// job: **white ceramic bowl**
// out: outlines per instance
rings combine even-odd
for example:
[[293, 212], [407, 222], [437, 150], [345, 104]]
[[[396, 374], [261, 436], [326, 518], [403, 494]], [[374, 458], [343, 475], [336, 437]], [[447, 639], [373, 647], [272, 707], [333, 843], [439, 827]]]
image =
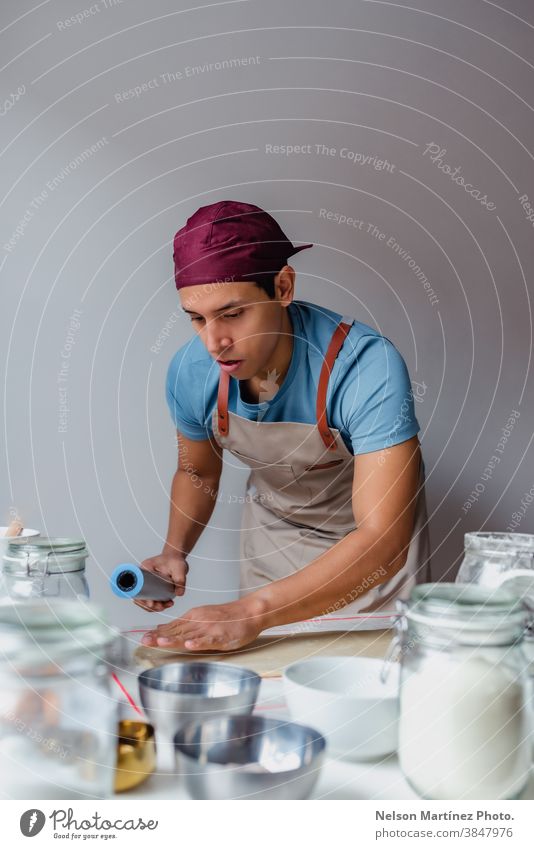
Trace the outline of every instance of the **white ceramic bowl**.
[[398, 695], [400, 667], [398, 663], [392, 663], [385, 683], [381, 682], [379, 676], [384, 662], [380, 659], [361, 657], [320, 657], [299, 661], [287, 667], [283, 675], [285, 693], [292, 719], [317, 729], [326, 737], [328, 746], [327, 754], [350, 760], [368, 760], [386, 756], [397, 749], [399, 704]]

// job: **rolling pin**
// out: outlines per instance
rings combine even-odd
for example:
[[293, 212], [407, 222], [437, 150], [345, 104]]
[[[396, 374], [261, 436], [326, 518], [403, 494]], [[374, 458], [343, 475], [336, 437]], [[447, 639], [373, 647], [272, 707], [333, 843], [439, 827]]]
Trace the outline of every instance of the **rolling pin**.
[[173, 583], [156, 574], [142, 569], [135, 564], [125, 563], [117, 566], [110, 577], [110, 585], [113, 593], [122, 598], [137, 599], [146, 599], [158, 601], [164, 601], [173, 600], [175, 595]]

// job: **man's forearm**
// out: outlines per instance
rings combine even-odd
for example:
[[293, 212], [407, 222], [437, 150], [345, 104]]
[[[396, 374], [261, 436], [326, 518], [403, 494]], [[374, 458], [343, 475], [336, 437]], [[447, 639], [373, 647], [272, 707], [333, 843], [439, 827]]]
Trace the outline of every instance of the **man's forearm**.
[[278, 580], [243, 598], [244, 604], [263, 618], [265, 628], [311, 618], [336, 609], [361, 597], [371, 588], [387, 581], [401, 568], [406, 559], [406, 551], [399, 555], [400, 545], [386, 532], [378, 539], [376, 532], [360, 528], [349, 534], [298, 572], [288, 577]]
[[178, 551], [187, 554], [191, 551], [209, 520], [215, 506], [218, 489], [219, 481], [203, 478], [184, 469], [178, 469], [174, 475], [171, 489], [169, 522], [166, 542], [163, 549], [163, 553]]

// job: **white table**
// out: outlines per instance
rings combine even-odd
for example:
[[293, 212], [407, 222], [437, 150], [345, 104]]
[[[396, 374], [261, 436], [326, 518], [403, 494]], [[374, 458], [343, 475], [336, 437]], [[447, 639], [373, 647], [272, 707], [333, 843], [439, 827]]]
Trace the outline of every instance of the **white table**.
[[[352, 762], [326, 758], [318, 781], [310, 799], [372, 799], [415, 800], [419, 799], [406, 782], [399, 768], [397, 756], [394, 754], [386, 758], [370, 762]], [[117, 794], [115, 798], [128, 799], [190, 799], [179, 775], [158, 771], [137, 788]], [[281, 679], [263, 679], [255, 713], [281, 718], [290, 719], [283, 693], [283, 685]], [[534, 768], [531, 772], [529, 784], [521, 799], [534, 799]], [[135, 718], [136, 714], [132, 713], [128, 717]]]

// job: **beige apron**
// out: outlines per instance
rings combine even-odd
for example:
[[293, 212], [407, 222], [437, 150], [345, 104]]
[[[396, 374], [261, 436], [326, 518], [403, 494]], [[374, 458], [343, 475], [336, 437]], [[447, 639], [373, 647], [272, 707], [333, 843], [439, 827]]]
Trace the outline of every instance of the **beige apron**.
[[[251, 468], [242, 517], [240, 545], [240, 594], [244, 595], [300, 570], [356, 528], [352, 507], [354, 457], [347, 448], [338, 429], [328, 427], [326, 411], [328, 381], [335, 359], [354, 320], [343, 317], [334, 332], [324, 359], [318, 386], [316, 408], [317, 424], [293, 422], [255, 422], [228, 411], [229, 374], [220, 370], [218, 401], [213, 413], [212, 426], [216, 442]], [[421, 458], [414, 527], [406, 562], [400, 571], [384, 583], [373, 586], [373, 580], [355, 588], [342, 612], [366, 612], [392, 608], [394, 598], [407, 598], [413, 585], [430, 580], [430, 551], [425, 493], [425, 468]]]

